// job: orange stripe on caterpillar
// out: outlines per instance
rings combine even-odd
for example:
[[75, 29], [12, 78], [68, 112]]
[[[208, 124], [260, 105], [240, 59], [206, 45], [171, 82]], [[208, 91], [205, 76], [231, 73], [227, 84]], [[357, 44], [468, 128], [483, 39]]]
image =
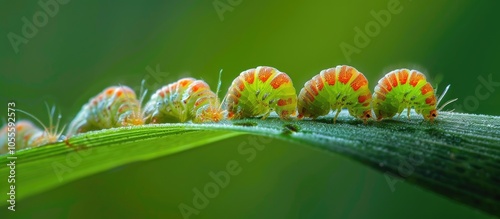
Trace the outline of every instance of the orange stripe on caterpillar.
[[416, 87], [417, 83], [421, 81], [422, 80], [426, 81], [426, 77], [421, 73], [415, 70], [412, 70], [411, 73], [410, 80], [410, 84], [414, 87]]
[[272, 85], [273, 89], [277, 89], [282, 85], [290, 82], [292, 80], [287, 76], [289, 75], [283, 74], [278, 74], [271, 82], [271, 87]]
[[409, 73], [407, 69], [404, 69], [400, 71], [396, 74], [398, 74], [399, 82], [399, 83], [403, 84], [407, 84], [406, 83], [408, 79]]
[[355, 90], [353, 91], [357, 91], [360, 88], [368, 85], [368, 81], [367, 80], [364, 76], [365, 75], [359, 74], [358, 75], [351, 84], [351, 87]]
[[353, 75], [352, 71], [353, 69], [352, 67], [344, 66], [342, 66], [341, 70], [338, 74], [338, 79], [341, 83], [346, 84], [348, 83]]
[[420, 88], [422, 96], [423, 95], [424, 95], [429, 92], [432, 92], [434, 90], [430, 84], [428, 83], [427, 83], [421, 88]]
[[274, 74], [273, 71], [275, 69], [273, 69], [269, 67], [264, 67], [258, 72], [258, 76], [261, 82], [266, 82], [270, 76]]
[[335, 86], [336, 79], [336, 75], [335, 71], [328, 71], [324, 70], [321, 75], [322, 76], [318, 75], [318, 77], [324, 76], [322, 77], [324, 77], [328, 84], [329, 85], [333, 86], [334, 84]]
[[247, 71], [243, 73], [244, 75], [245, 81], [249, 84], [253, 84], [255, 77], [255, 73], [254, 75], [251, 71]]

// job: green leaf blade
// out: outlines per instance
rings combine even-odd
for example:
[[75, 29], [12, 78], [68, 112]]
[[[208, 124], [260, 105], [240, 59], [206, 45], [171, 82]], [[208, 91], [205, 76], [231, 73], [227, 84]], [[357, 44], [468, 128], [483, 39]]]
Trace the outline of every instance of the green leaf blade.
[[[223, 139], [245, 134], [261, 135], [304, 144], [320, 150], [337, 153], [349, 157], [380, 171], [390, 177], [396, 176], [420, 186], [495, 215], [500, 214], [500, 125], [500, 117], [442, 112], [438, 120], [432, 124], [422, 120], [421, 116], [412, 113], [411, 120], [400, 118], [378, 122], [373, 121], [367, 124], [350, 117], [343, 110], [337, 124], [331, 124], [331, 115], [318, 120], [284, 121], [277, 118], [259, 119], [246, 119], [215, 124], [164, 124], [122, 128], [85, 133], [74, 137], [69, 140], [70, 147], [62, 143], [21, 151], [17, 154], [18, 160], [18, 187], [25, 188], [17, 194], [20, 199], [36, 194], [86, 176], [111, 169], [129, 163], [152, 159], [169, 155]], [[61, 163], [72, 170], [64, 172], [62, 179], [53, 168]], [[8, 175], [7, 169], [1, 169], [0, 177]], [[0, 162], [7, 162], [6, 156], [1, 156]], [[0, 192], [7, 192], [4, 187]]]

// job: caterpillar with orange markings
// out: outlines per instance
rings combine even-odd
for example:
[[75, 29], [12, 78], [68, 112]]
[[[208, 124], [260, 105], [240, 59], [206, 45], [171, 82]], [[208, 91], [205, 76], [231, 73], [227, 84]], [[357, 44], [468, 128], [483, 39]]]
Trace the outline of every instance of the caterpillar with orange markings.
[[448, 90], [449, 85], [445, 90], [441, 96], [437, 100], [434, 88], [432, 86], [426, 79], [424, 74], [416, 70], [400, 69], [387, 73], [384, 77], [379, 80], [374, 92], [372, 106], [378, 121], [387, 118], [391, 118], [397, 114], [401, 114], [403, 110], [407, 109], [408, 120], [410, 117], [410, 111], [412, 107], [417, 113], [422, 115], [424, 119], [432, 122], [438, 116], [438, 112], [450, 103], [457, 100], [457, 99], [450, 100], [438, 109], [436, 108]]
[[[15, 138], [15, 147], [16, 151], [22, 149], [41, 146], [60, 141], [65, 137], [61, 134], [64, 130], [65, 126], [64, 125], [60, 131], [59, 128], [61, 116], [59, 113], [56, 123], [54, 127], [53, 121], [55, 110], [54, 106], [50, 111], [48, 105], [46, 105], [49, 116], [49, 127], [45, 126], [38, 118], [31, 114], [25, 111], [18, 109], [15, 110], [25, 114], [31, 117], [39, 123], [43, 128], [43, 130], [39, 128], [30, 121], [28, 120], [20, 120], [14, 123], [12, 122], [5, 124], [0, 130], [0, 154], [9, 153], [9, 144], [12, 140], [11, 138]], [[15, 129], [15, 136], [12, 136], [12, 134]]]
[[[224, 113], [221, 107], [220, 101], [216, 93], [210, 90], [210, 88], [208, 84], [202, 80], [197, 80], [193, 78], [184, 78], [162, 87], [155, 92], [147, 103], [144, 108], [144, 114], [146, 117], [146, 123], [168, 123], [192, 121], [196, 123], [209, 122], [218, 122], [223, 119]], [[219, 81], [219, 88], [220, 86], [220, 79]]]
[[228, 119], [234, 119], [252, 117], [262, 117], [264, 120], [274, 110], [281, 119], [288, 119], [292, 116], [296, 116], [297, 97], [295, 89], [289, 76], [285, 73], [271, 67], [262, 66], [254, 69], [250, 69], [242, 72], [232, 83], [224, 99], [223, 104], [228, 112]]
[[338, 116], [343, 108], [347, 108], [351, 116], [361, 119], [366, 123], [371, 117], [371, 108], [370, 104], [372, 95], [368, 87], [368, 81], [364, 75], [356, 69], [350, 66], [340, 65], [333, 68], [323, 70], [317, 75], [305, 83], [298, 96], [298, 119], [305, 117], [316, 119], [315, 118], [326, 115], [332, 110], [337, 111], [332, 121], [335, 123]]
[[70, 124], [67, 134], [69, 136], [94, 130], [99, 130], [117, 127], [141, 125], [144, 124], [143, 114], [141, 108], [141, 103], [145, 93], [142, 96], [139, 101], [134, 91], [130, 88], [126, 86], [112, 86], [105, 89], [96, 96], [90, 99], [88, 103], [84, 105], [80, 111]]

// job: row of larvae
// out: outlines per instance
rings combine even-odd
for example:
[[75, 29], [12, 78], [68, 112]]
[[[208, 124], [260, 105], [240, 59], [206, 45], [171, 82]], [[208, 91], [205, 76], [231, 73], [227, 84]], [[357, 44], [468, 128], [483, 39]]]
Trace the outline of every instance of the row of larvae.
[[[297, 96], [290, 77], [285, 73], [271, 67], [259, 67], [242, 72], [232, 83], [225, 97], [224, 106], [228, 113], [228, 118], [267, 117], [271, 111], [275, 111], [282, 119], [288, 119], [298, 113], [297, 119], [301, 119], [305, 117], [314, 119], [326, 115], [332, 111], [337, 111], [333, 119], [334, 124], [342, 108], [347, 108], [350, 115], [360, 119], [366, 122], [372, 118], [372, 111], [379, 121], [385, 118], [391, 118], [407, 109], [409, 118], [411, 108], [414, 108], [417, 113], [423, 115], [424, 119], [432, 122], [438, 115], [437, 106], [446, 92], [448, 87], [437, 101], [435, 91], [431, 85], [426, 79], [425, 75], [416, 70], [400, 69], [387, 73], [378, 83], [373, 94], [369, 90], [368, 81], [364, 75], [352, 66], [340, 65], [333, 68], [323, 70], [306, 83]], [[456, 98], [444, 104], [440, 109], [456, 100]]]
[[225, 98], [225, 103], [221, 103], [216, 93], [212, 91], [206, 82], [192, 78], [184, 78], [158, 89], [141, 110], [141, 100], [138, 100], [133, 90], [126, 86], [117, 86], [109, 87], [85, 104], [69, 126], [68, 136], [89, 131], [117, 127], [147, 124], [184, 122], [191, 121], [196, 123], [213, 122], [218, 122], [224, 119], [234, 119], [252, 117], [266, 117], [274, 110], [283, 118], [288, 118], [296, 113], [297, 97], [290, 78], [284, 73], [270, 67], [258, 67], [243, 72], [233, 82]]
[[196, 123], [211, 122], [218, 122], [224, 119], [236, 119], [252, 117], [266, 118], [274, 110], [280, 118], [287, 119], [295, 115], [299, 120], [305, 117], [314, 119], [327, 114], [331, 111], [336, 111], [334, 123], [343, 108], [347, 108], [350, 114], [364, 121], [371, 119], [373, 111], [378, 120], [392, 117], [406, 109], [414, 108], [418, 114], [422, 114], [425, 120], [433, 121], [437, 116], [437, 101], [434, 90], [423, 74], [415, 70], [401, 69], [390, 72], [380, 79], [373, 95], [369, 90], [368, 81], [362, 73], [350, 66], [341, 65], [336, 67], [324, 70], [307, 82], [300, 92], [298, 96], [290, 78], [287, 74], [271, 67], [262, 66], [242, 72], [232, 83], [222, 103], [217, 96], [204, 81], [191, 78], [184, 78], [158, 89], [151, 97], [143, 109], [133, 90], [125, 86], [114, 86], [106, 89], [87, 103], [72, 122], [69, 127], [68, 136], [89, 131], [116, 127], [156, 123], [167, 123], [192, 121]]
[[[437, 105], [446, 92], [448, 87], [437, 101], [435, 91], [431, 85], [426, 79], [425, 75], [416, 70], [400, 69], [395, 70], [388, 73], [378, 81], [373, 94], [369, 91], [368, 81], [364, 75], [356, 69], [350, 66], [342, 65], [334, 68], [323, 70], [306, 83], [304, 87], [300, 92], [298, 106], [299, 118], [305, 117], [314, 118], [328, 114], [332, 110], [337, 111], [334, 120], [334, 124], [342, 108], [347, 108], [350, 115], [358, 118], [366, 122], [373, 117], [372, 112], [379, 121], [385, 118], [391, 118], [407, 109], [407, 115], [409, 119], [411, 107], [426, 120], [432, 122], [438, 115]], [[443, 107], [456, 99], [441, 106]]]
[[[192, 121], [196, 123], [211, 122], [218, 122], [224, 119], [236, 119], [252, 117], [259, 117], [266, 118], [273, 110], [284, 120], [297, 115], [297, 119], [308, 118], [315, 118], [326, 115], [331, 111], [335, 111], [334, 124], [342, 108], [347, 108], [350, 115], [360, 119], [366, 123], [372, 116], [372, 111], [378, 120], [392, 117], [404, 110], [414, 108], [417, 113], [422, 114], [425, 120], [433, 121], [437, 116], [437, 102], [434, 90], [423, 74], [415, 70], [401, 69], [390, 72], [380, 79], [373, 95], [369, 90], [368, 81], [364, 75], [353, 67], [345, 65], [323, 70], [304, 85], [298, 96], [290, 78], [287, 74], [271, 67], [262, 66], [242, 72], [232, 83], [222, 103], [217, 96], [204, 81], [191, 78], [184, 78], [158, 89], [142, 109], [141, 103], [143, 98], [138, 99], [134, 91], [126, 86], [115, 86], [109, 87], [96, 96], [92, 98], [85, 104], [69, 126], [67, 133], [69, 137], [76, 134], [96, 130], [118, 127], [157, 123], [185, 122]], [[46, 134], [36, 136], [47, 136], [42, 140], [33, 140], [26, 145], [34, 146], [57, 141], [61, 133], [44, 128], [41, 132]], [[7, 142], [0, 139], [2, 148]]]
[[[91, 99], [82, 108], [70, 124], [65, 136], [62, 135], [64, 127], [59, 131], [60, 115], [54, 128], [52, 124], [54, 109], [48, 110], [51, 114], [49, 115], [50, 123], [48, 128], [36, 117], [19, 109], [40, 123], [45, 128], [42, 130], [28, 120], [22, 120], [10, 125], [16, 127], [10, 127], [6, 123], [0, 130], [0, 154], [5, 154], [11, 151], [40, 146], [66, 139], [76, 134], [91, 131], [118, 127], [131, 126], [154, 123], [185, 122], [191, 120], [198, 123], [211, 121], [216, 122], [220, 121], [223, 117], [218, 98], [204, 81], [191, 78], [184, 78], [175, 83], [163, 87], [153, 94], [143, 111], [141, 106], [142, 98], [139, 100], [133, 90], [126, 86], [110, 86]], [[16, 130], [15, 140], [9, 138], [8, 134], [9, 130]], [[15, 142], [14, 146], [9, 149], [9, 142]]]

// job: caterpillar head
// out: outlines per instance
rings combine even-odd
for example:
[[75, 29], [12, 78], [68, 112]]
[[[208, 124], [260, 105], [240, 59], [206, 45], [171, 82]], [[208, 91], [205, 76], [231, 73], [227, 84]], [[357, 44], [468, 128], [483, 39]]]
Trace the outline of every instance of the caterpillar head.
[[[436, 117], [437, 119], [438, 113], [438, 111], [440, 111], [444, 109], [444, 107], [445, 107], [451, 103], [452, 103], [459, 99], [457, 98], [453, 99], [446, 102], [437, 109], [435, 108], [438, 107], [440, 103], [449, 89], [450, 87], [450, 85], [448, 85], [443, 92], [439, 97], [437, 101], [436, 106], [431, 109], [428, 113], [424, 114], [424, 118], [429, 121], [433, 122]], [[451, 111], [453, 111], [452, 109]], [[436, 90], [437, 92], [437, 89]]]
[[[422, 114], [424, 117], [424, 119], [429, 121], [432, 122], [437, 118], [438, 114], [439, 111], [444, 110], [442, 109], [448, 105], [448, 104], [452, 103], [457, 100], [457, 98], [450, 100], [444, 103], [441, 107], [437, 108], [442, 100], [449, 89], [450, 85], [448, 85], [440, 96], [438, 98], [436, 103], [436, 97], [433, 97], [433, 100], [435, 101], [431, 101], [432, 105], [429, 108], [422, 110]], [[437, 93], [437, 88], [436, 91]]]
[[[217, 89], [216, 93], [211, 92], [207, 84], [207, 86], [209, 93], [207, 95], [209, 99], [208, 104], [205, 105], [201, 107], [194, 112], [194, 116], [193, 121], [195, 123], [214, 122], [218, 122], [222, 120], [224, 118], [225, 110], [222, 109], [223, 104], [225, 103], [226, 97], [222, 100], [222, 105], [218, 97], [218, 94], [220, 90], [221, 86], [222, 68], [219, 73], [219, 77]], [[199, 99], [199, 101], [201, 100], [203, 99]]]
[[372, 119], [372, 110], [369, 104], [368, 105], [355, 108], [349, 108], [349, 114], [353, 116], [364, 121], [365, 125], [366, 124], [368, 120]]
[[211, 122], [218, 122], [222, 120], [224, 116], [224, 111], [219, 107], [215, 105], [207, 105], [197, 110], [195, 117], [192, 121], [196, 123]]
[[142, 103], [147, 93], [147, 88], [145, 91], [144, 88], [145, 80], [142, 80], [141, 85], [140, 91], [140, 95], [141, 95], [139, 100], [136, 99], [136, 96], [134, 91], [128, 87], [124, 86], [120, 86], [118, 92], [121, 94], [117, 94], [118, 99], [123, 92], [126, 98], [128, 99], [126, 103], [121, 106], [118, 110], [120, 114], [118, 122], [123, 126], [132, 126], [141, 125], [145, 124], [145, 120], [148, 119], [144, 117], [142, 107]]
[[130, 111], [121, 115], [119, 121], [121, 121], [121, 125], [124, 126], [130, 126], [143, 125], [144, 123], [144, 119], [142, 115], [142, 113], [134, 111]]
[[429, 111], [428, 114], [424, 114], [424, 117], [425, 119], [430, 121], [431, 122], [435, 121], [434, 120], [438, 115], [438, 111], [437, 109], [433, 109]]
[[61, 135], [62, 134], [56, 132], [52, 130], [48, 131], [46, 131], [38, 132], [33, 135], [28, 142], [28, 145], [35, 147], [52, 143], [62, 140], [64, 139], [60, 139], [65, 137]]
[[438, 115], [438, 111], [435, 106], [431, 107], [427, 108], [429, 109], [423, 109], [421, 112], [421, 113], [426, 121], [430, 121], [431, 123], [436, 119]]
[[368, 120], [372, 118], [372, 112], [370, 108], [369, 110], [367, 110], [363, 111], [362, 115], [357, 118], [359, 118], [363, 120], [365, 124], [366, 124]]

